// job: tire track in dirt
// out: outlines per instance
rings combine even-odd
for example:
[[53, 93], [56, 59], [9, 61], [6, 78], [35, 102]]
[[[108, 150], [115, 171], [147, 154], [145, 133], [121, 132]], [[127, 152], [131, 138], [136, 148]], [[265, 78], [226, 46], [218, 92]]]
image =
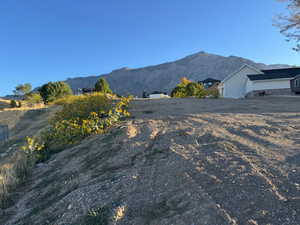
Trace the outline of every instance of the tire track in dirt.
[[[245, 162], [255, 176], [257, 176], [263, 179], [265, 184], [270, 188], [267, 188], [271, 191], [279, 202], [284, 202], [288, 199], [279, 191], [279, 189], [275, 183], [279, 183], [274, 181], [274, 179], [282, 178], [281, 174], [275, 176], [263, 167], [264, 163], [269, 163], [269, 159], [266, 160], [262, 159], [261, 155], [266, 155], [266, 152], [271, 152], [271, 149], [267, 149], [264, 145], [256, 143], [242, 136], [237, 135], [232, 133], [228, 129], [221, 128], [220, 124], [216, 121], [211, 119], [209, 121], [201, 117], [205, 123], [202, 124], [207, 124], [205, 122], [209, 122], [210, 130], [211, 128], [216, 136], [224, 138], [219, 141], [214, 143], [222, 143], [225, 138], [227, 147], [225, 152], [224, 148], [222, 154], [227, 154], [227, 158], [231, 160], [239, 160]], [[283, 203], [279, 203], [278, 209], [282, 207]], [[218, 163], [216, 160], [214, 163], [216, 166]], [[215, 155], [210, 158], [216, 158]], [[231, 151], [232, 155], [228, 156]], [[212, 170], [207, 173], [212, 173]], [[250, 148], [249, 146], [255, 146]], [[272, 166], [270, 170], [273, 170]], [[202, 149], [200, 151], [204, 152]], [[209, 185], [207, 188], [209, 189]], [[198, 120], [199, 123], [199, 117]]]

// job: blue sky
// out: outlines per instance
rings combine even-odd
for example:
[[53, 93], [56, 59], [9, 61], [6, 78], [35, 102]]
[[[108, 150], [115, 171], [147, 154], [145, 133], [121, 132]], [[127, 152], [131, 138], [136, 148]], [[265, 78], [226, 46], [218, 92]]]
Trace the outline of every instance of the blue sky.
[[276, 27], [272, 26], [274, 16], [279, 13], [285, 12], [285, 4], [274, 0], [214, 0], [119, 0], [25, 0], [2, 0], [0, 6], [0, 95], [9, 94], [17, 84], [29, 82], [36, 86], [50, 81], [63, 80], [69, 77], [84, 76], [106, 73], [121, 67], [134, 68], [171, 61], [201, 51], [228, 56], [235, 55], [270, 64], [276, 63], [295, 64], [300, 65], [299, 54], [291, 50], [293, 44], [287, 43]]

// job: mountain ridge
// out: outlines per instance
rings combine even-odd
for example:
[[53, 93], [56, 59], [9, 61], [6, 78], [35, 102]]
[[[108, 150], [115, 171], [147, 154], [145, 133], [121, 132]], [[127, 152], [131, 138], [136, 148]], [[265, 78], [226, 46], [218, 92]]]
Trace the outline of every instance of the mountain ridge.
[[258, 63], [248, 59], [236, 56], [221, 56], [216, 54], [212, 54], [202, 51], [177, 60], [163, 63], [156, 65], [152, 65], [139, 68], [133, 68], [123, 67], [106, 74], [72, 78], [67, 79], [66, 81], [75, 92], [79, 88], [92, 88], [99, 77], [101, 76], [107, 79], [113, 91], [121, 95], [131, 95], [141, 96], [143, 91], [149, 92], [158, 91], [162, 91], [170, 93], [179, 81], [181, 77], [185, 76], [189, 79], [196, 81], [202, 80], [209, 77], [221, 80], [238, 69], [245, 64], [250, 65], [258, 69], [269, 69], [291, 67], [290, 65], [280, 64], [273, 64], [269, 65], [262, 63]]

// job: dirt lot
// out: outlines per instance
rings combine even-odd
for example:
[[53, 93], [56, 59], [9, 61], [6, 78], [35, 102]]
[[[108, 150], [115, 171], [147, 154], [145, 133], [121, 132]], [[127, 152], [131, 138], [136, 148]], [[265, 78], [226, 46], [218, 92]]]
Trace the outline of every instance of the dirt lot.
[[132, 111], [136, 117], [151, 118], [161, 118], [169, 116], [182, 116], [190, 114], [209, 113], [237, 113], [241, 114], [248, 113], [258, 114], [265, 113], [300, 113], [300, 97], [263, 97], [259, 98], [239, 99], [204, 99], [200, 100], [195, 98], [183, 99], [145, 99], [147, 100], [139, 99], [132, 103]]
[[36, 169], [30, 180], [18, 192], [14, 205], [5, 211], [7, 225], [47, 224], [64, 225], [69, 224], [76, 225], [93, 224], [86, 222], [90, 212], [99, 212], [95, 218], [103, 224], [142, 225], [259, 225], [300, 225], [300, 98], [285, 98], [268, 98], [237, 100], [213, 99], [209, 100], [187, 99], [136, 100], [131, 105], [132, 118], [104, 135], [95, 136], [87, 139], [80, 145], [57, 154], [50, 161]]

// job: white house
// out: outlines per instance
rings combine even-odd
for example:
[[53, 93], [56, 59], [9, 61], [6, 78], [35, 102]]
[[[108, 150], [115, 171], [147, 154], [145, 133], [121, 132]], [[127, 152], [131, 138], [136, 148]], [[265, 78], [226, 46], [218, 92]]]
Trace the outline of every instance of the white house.
[[163, 93], [159, 94], [151, 94], [150, 93], [149, 98], [153, 99], [166, 98], [171, 98], [169, 96]]
[[291, 88], [291, 81], [298, 75], [300, 75], [300, 68], [294, 67], [296, 68], [273, 69], [271, 70], [260, 70], [249, 65], [245, 65], [238, 70], [224, 79], [218, 87], [221, 95], [226, 98], [243, 98], [247, 96], [264, 95], [291, 95], [293, 92]]

